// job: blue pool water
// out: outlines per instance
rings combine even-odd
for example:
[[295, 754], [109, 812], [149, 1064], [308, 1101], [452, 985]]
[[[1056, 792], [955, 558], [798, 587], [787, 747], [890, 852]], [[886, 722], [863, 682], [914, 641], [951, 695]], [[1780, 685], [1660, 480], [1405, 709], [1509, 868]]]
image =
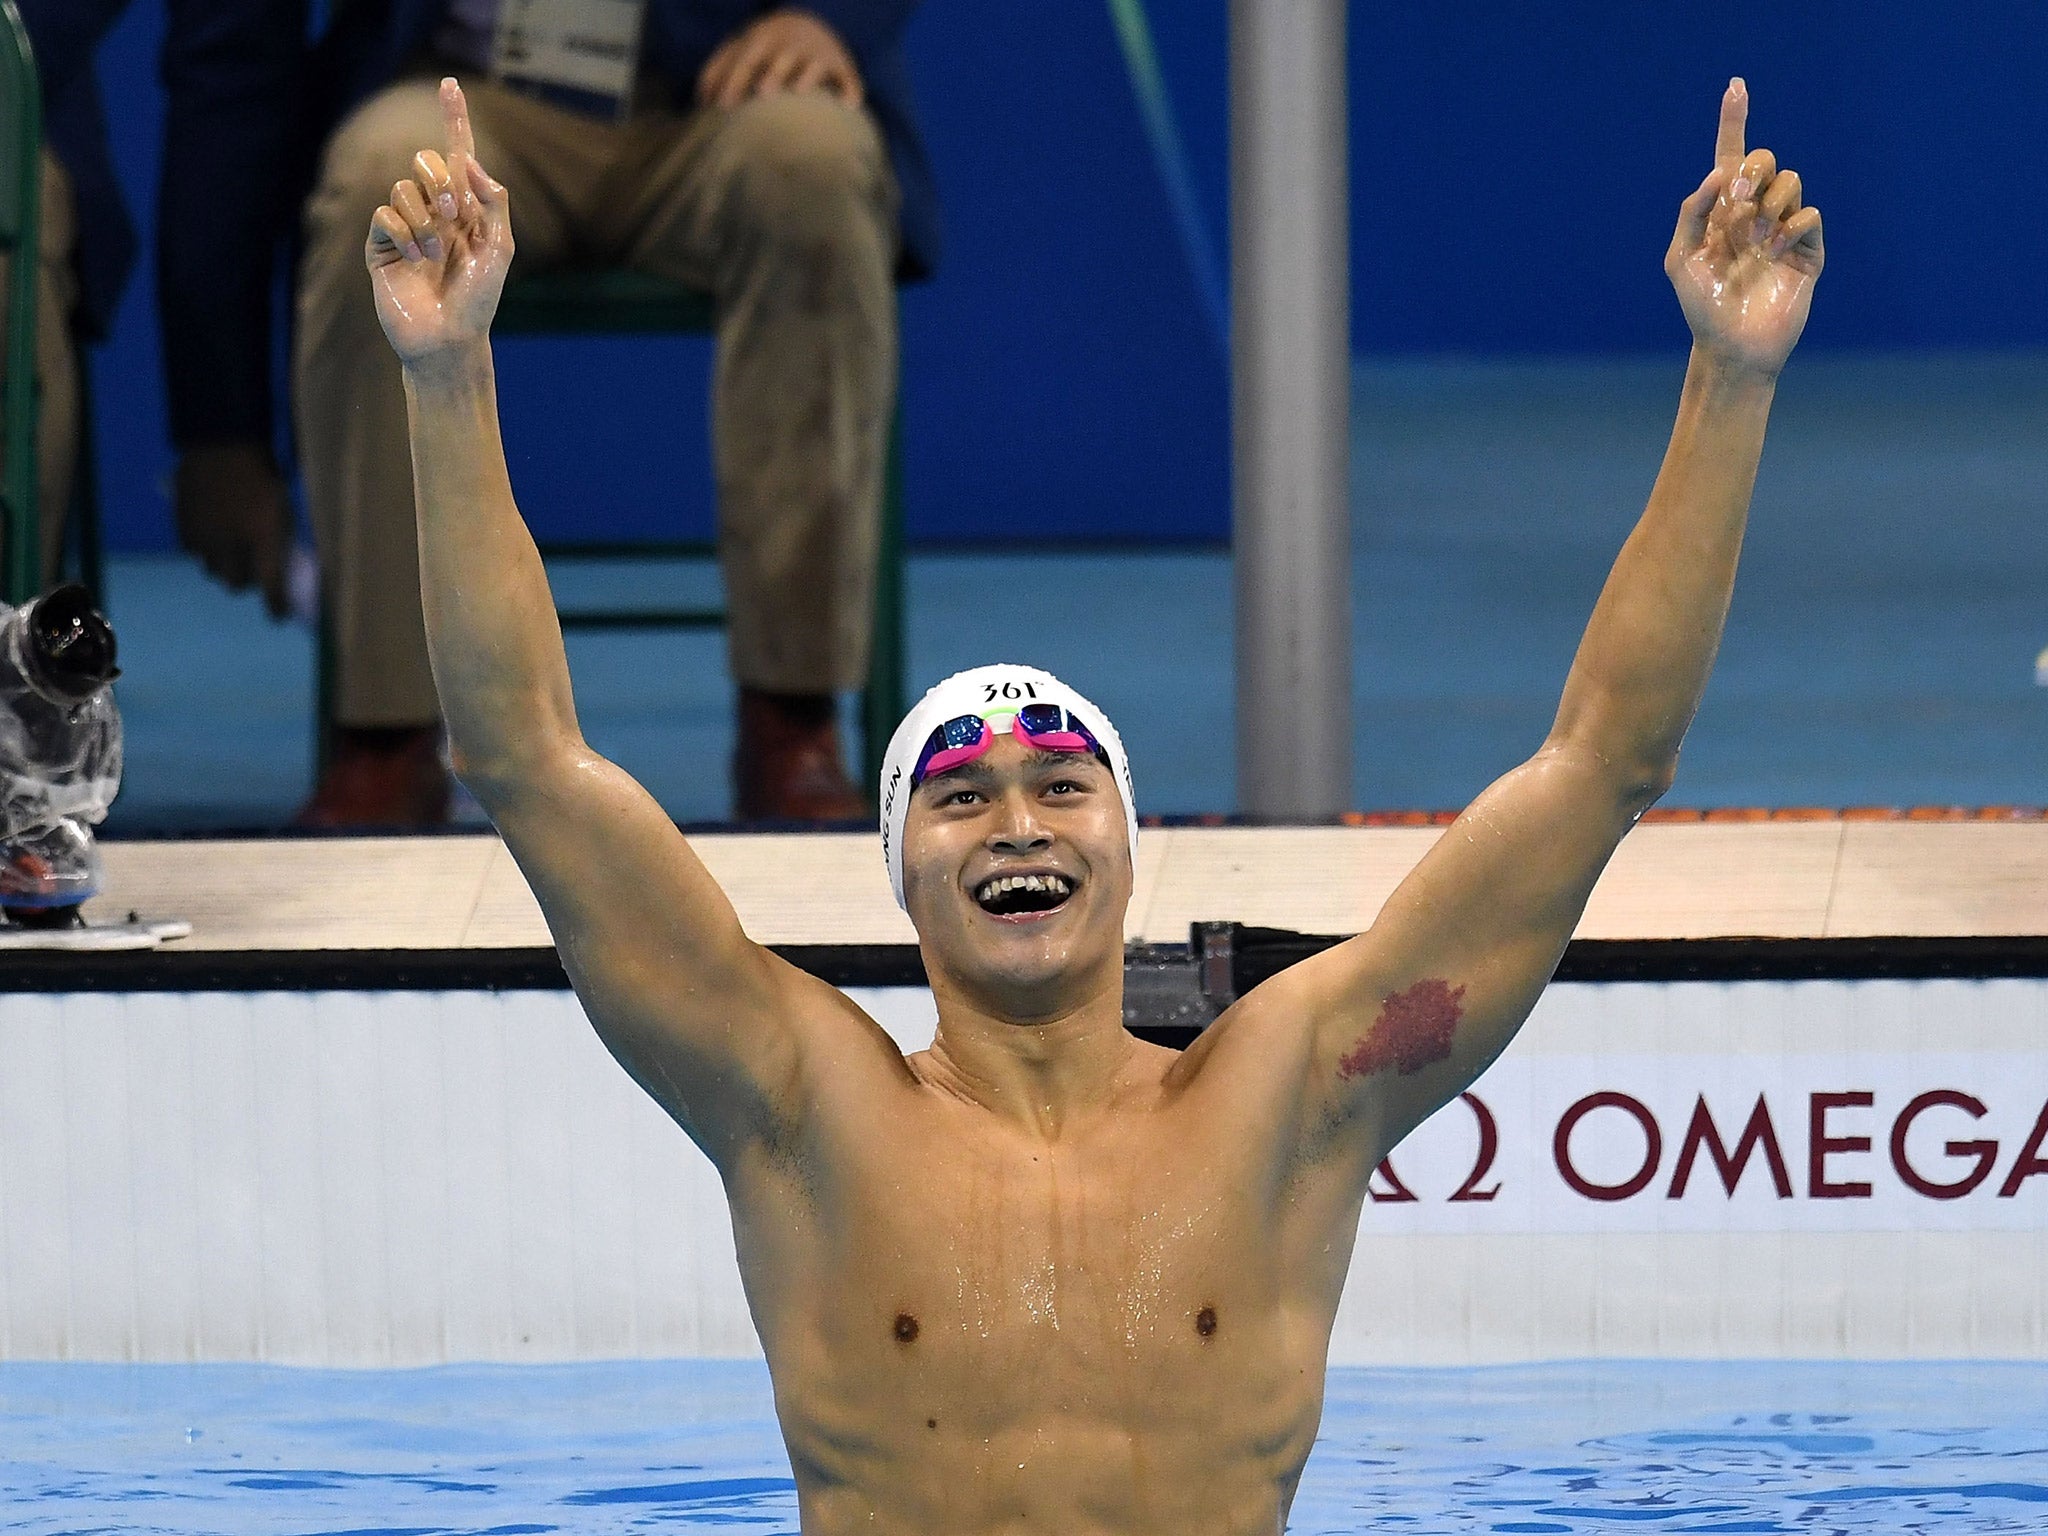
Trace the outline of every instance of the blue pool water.
[[[358, 1373], [216, 1366], [0, 1366], [0, 1531], [55, 1536], [89, 1532], [414, 1536], [796, 1528], [794, 1494], [773, 1422], [765, 1370], [756, 1363], [692, 1361]], [[1532, 1533], [1623, 1532], [1972, 1533], [2048, 1531], [2048, 1367], [2030, 1364], [1711, 1363], [1581, 1364], [1458, 1370], [1339, 1370], [1331, 1373], [1326, 1420], [1289, 1527], [1293, 1532]]]

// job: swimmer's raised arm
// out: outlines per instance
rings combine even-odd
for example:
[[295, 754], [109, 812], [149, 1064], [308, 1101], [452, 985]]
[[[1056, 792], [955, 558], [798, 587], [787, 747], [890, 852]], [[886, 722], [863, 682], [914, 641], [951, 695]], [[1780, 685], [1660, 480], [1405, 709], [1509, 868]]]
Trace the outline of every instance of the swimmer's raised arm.
[[665, 813], [630, 776], [592, 751], [580, 737], [558, 619], [539, 555], [513, 500], [500, 437], [488, 332], [514, 251], [507, 194], [477, 164], [461, 90], [450, 80], [441, 87], [449, 153], [424, 150], [373, 220], [365, 251], [381, 321], [404, 366], [418, 507], [422, 595], [429, 650], [457, 772], [490, 814], [540, 902], [571, 980], [607, 1047], [716, 1159], [769, 1128], [792, 1096], [800, 1022], [838, 997], [747, 939], [731, 906]]
[[1275, 997], [1246, 999], [1308, 1016], [1316, 1033], [1312, 1093], [1326, 1100], [1306, 1122], [1356, 1151], [1360, 1177], [1411, 1128], [1469, 1084], [1511, 1040], [1553, 972], [1595, 883], [1621, 837], [1671, 784], [1682, 740], [1700, 701], [1722, 634], [1776, 378], [1803, 329], [1823, 254], [1819, 213], [1802, 205], [1798, 175], [1778, 169], [1769, 150], [1744, 151], [1747, 91], [1735, 80], [1723, 100], [1715, 169], [1683, 203], [1665, 264], [1695, 338], [1670, 447], [1644, 513], [1612, 569], [1571, 670], [1553, 728], [1537, 755], [1486, 790], [1435, 845], [1388, 902], [1369, 932], [1275, 978]]

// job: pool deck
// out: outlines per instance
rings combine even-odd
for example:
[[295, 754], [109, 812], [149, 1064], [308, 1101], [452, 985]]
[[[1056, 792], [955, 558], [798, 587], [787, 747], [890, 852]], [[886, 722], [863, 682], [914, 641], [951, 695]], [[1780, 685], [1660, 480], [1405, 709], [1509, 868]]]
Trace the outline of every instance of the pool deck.
[[[1831, 939], [2048, 936], [2048, 822], [1867, 822], [1837, 820], [1643, 825], [1626, 839], [1595, 891], [1576, 935], [1582, 940]], [[188, 919], [194, 926], [181, 951], [526, 949], [550, 944], [537, 904], [500, 839], [481, 836], [112, 842], [105, 845], [109, 885], [89, 914]], [[1433, 827], [1186, 827], [1143, 830], [1126, 938], [1146, 944], [1186, 944], [1192, 923], [1225, 920], [1320, 934], [1359, 933], [1444, 829]], [[689, 839], [759, 942], [781, 945], [903, 946], [916, 935], [892, 899], [874, 834], [711, 834]]]
[[[2034, 662], [2048, 638], [2048, 527], [2036, 488], [2048, 480], [2048, 358], [2035, 353], [1871, 358], [1821, 352], [1801, 357], [1781, 388], [1724, 643], [1668, 804], [1699, 807], [2044, 803], [2048, 692], [2034, 685]], [[1658, 471], [1684, 364], [1675, 356], [1616, 360], [1378, 360], [1360, 366], [1353, 392], [1353, 808], [1459, 807], [1543, 742], [1588, 614]], [[905, 677], [913, 693], [956, 670], [1001, 658], [1028, 659], [1063, 676], [1119, 724], [1144, 812], [1185, 816], [1238, 805], [1234, 781], [1233, 574], [1224, 549], [1044, 549], [916, 550], [912, 554]], [[254, 596], [232, 597], [181, 556], [120, 555], [109, 572], [110, 613], [121, 637], [128, 770], [111, 824], [133, 834], [273, 829], [286, 823], [310, 786], [314, 649], [304, 626], [269, 624]], [[715, 637], [576, 630], [567, 639], [580, 723], [591, 745], [639, 779], [675, 819], [698, 824], [727, 817], [732, 687]], [[559, 599], [578, 607], [717, 602], [717, 574], [702, 562], [558, 562], [549, 573]]]

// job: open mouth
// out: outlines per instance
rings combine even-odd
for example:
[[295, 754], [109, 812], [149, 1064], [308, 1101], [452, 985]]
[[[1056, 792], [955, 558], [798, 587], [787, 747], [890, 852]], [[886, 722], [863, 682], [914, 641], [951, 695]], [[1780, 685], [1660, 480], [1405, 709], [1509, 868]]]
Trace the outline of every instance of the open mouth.
[[1061, 908], [1074, 893], [1074, 881], [1055, 873], [996, 876], [982, 883], [974, 893], [978, 905], [992, 916], [1015, 919], [1027, 918], [1045, 915]]

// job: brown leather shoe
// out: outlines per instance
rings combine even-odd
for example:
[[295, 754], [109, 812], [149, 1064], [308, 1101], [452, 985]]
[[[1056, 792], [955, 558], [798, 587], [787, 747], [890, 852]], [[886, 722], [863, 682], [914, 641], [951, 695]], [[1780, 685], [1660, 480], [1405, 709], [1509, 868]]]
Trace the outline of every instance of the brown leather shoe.
[[733, 759], [736, 816], [743, 820], [779, 820], [823, 822], [867, 819], [869, 807], [843, 767], [836, 717], [836, 703], [831, 695], [782, 695], [743, 687], [739, 693], [738, 740]]
[[330, 758], [312, 794], [294, 818], [294, 825], [303, 828], [409, 828], [442, 826], [449, 821], [452, 780], [440, 757], [440, 727], [349, 728], [335, 727]]

